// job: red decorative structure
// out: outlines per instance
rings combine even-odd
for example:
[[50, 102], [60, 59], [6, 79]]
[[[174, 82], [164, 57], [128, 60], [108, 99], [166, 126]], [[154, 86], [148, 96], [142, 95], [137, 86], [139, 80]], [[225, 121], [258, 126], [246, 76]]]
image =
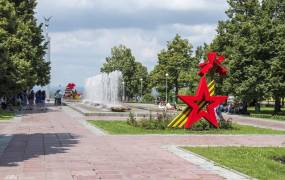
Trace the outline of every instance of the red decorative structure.
[[208, 60], [205, 62], [199, 65], [201, 69], [198, 73], [198, 75], [203, 76], [210, 70], [215, 67], [216, 67], [216, 72], [223, 76], [225, 76], [227, 74], [228, 70], [220, 63], [224, 61], [224, 56], [218, 56], [217, 58], [217, 53], [215, 52], [211, 52], [209, 53], [208, 54]]
[[184, 126], [184, 128], [189, 128], [196, 122], [203, 118], [205, 119], [217, 128], [220, 126], [216, 118], [215, 108], [221, 104], [226, 100], [228, 96], [214, 96], [214, 85], [215, 83], [213, 79], [208, 86], [205, 75], [214, 68], [214, 71], [223, 76], [227, 74], [228, 70], [221, 64], [224, 60], [224, 56], [217, 56], [217, 52], [211, 52], [207, 54], [208, 58], [206, 62], [199, 65], [201, 69], [198, 73], [199, 76], [201, 76], [200, 82], [195, 96], [179, 96], [177, 97], [189, 106], [186, 108], [177, 116], [169, 123], [168, 127], [178, 127], [180, 128]]
[[76, 84], [72, 83], [68, 83], [65, 89], [64, 98], [76, 99], [80, 99], [80, 94], [76, 91], [75, 86], [76, 88]]
[[[190, 128], [192, 124], [193, 124], [198, 121], [203, 117], [216, 127], [218, 127], [218, 122], [215, 115], [215, 110], [213, 109], [222, 103], [227, 99], [227, 96], [210, 96], [209, 90], [207, 84], [206, 79], [205, 77], [201, 77], [201, 78], [198, 89], [195, 96], [177, 96], [192, 109], [189, 115], [188, 114], [188, 118], [184, 127], [186, 128]], [[206, 112], [205, 110], [200, 108], [198, 102], [202, 102], [203, 101], [207, 102], [206, 103]]]

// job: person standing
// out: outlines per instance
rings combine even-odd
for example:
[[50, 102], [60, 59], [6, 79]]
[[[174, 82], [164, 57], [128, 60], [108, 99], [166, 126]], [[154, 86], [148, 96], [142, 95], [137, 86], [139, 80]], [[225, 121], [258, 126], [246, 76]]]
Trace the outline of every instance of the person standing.
[[29, 110], [32, 110], [33, 108], [35, 95], [33, 90], [32, 89], [28, 96]]
[[39, 109], [41, 106], [41, 90], [38, 90], [35, 95], [35, 99], [36, 105]]
[[45, 105], [46, 97], [46, 92], [43, 90], [41, 93], [41, 98], [42, 110], [46, 110], [46, 103]]

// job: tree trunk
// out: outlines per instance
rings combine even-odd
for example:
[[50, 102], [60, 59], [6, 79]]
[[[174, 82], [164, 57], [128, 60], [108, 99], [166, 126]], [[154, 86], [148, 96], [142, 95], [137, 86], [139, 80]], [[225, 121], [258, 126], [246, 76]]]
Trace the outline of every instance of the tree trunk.
[[254, 102], [255, 107], [255, 111], [256, 113], [260, 113], [260, 105], [259, 101], [255, 99], [254, 101], [255, 103]]
[[276, 96], [275, 99], [274, 112], [276, 114], [280, 112], [281, 112], [281, 98], [278, 96]]
[[283, 108], [284, 106], [285, 101], [284, 103], [285, 99], [284, 97], [280, 100], [282, 100], [281, 105]]

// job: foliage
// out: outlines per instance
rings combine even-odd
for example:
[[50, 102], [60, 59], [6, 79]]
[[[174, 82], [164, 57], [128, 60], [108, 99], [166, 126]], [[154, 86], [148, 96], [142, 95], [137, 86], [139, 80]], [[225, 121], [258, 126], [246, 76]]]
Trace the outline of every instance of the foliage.
[[14, 114], [10, 112], [4, 111], [0, 109], [0, 120], [7, 120], [11, 119], [14, 115]]
[[[216, 128], [207, 121], [208, 120], [203, 119], [199, 121], [192, 125], [191, 130], [196, 130], [200, 131], [205, 130], [215, 129]], [[224, 120], [219, 120], [219, 129], [232, 129], [234, 128], [231, 120], [230, 119], [226, 120], [222, 119]]]
[[42, 25], [38, 25], [34, 16], [36, 5], [36, 0], [27, 1], [9, 0], [0, 0], [0, 60], [1, 58], [0, 65], [0, 90], [1, 96], [11, 96], [23, 90], [31, 88], [35, 85], [44, 85], [49, 82], [50, 74], [49, 76], [50, 68], [49, 63], [44, 61], [45, 49], [44, 39], [42, 35]]
[[243, 102], [244, 110], [246, 112], [247, 104], [253, 101], [258, 105], [259, 101], [271, 95], [280, 102], [280, 97], [284, 97], [285, 67], [284, 54], [285, 43], [284, 39], [285, 35], [285, 18], [284, 14], [285, 2], [278, 0], [265, 0], [261, 1], [255, 0], [251, 1], [229, 0], [229, 8], [226, 12], [228, 19], [224, 21], [220, 21], [218, 25], [217, 32], [218, 34], [211, 45], [211, 49], [226, 55], [226, 63], [230, 70], [229, 75], [224, 82], [224, 91], [237, 97]]
[[272, 180], [284, 179], [285, 175], [285, 166], [279, 161], [274, 160], [276, 159], [280, 159], [285, 156], [285, 147], [184, 147], [185, 149], [193, 152], [205, 157], [218, 163], [222, 165], [246, 174], [257, 179]]
[[136, 118], [135, 118], [133, 113], [131, 112], [130, 111], [129, 116], [127, 120], [127, 124], [128, 124], [135, 127], [137, 126], [137, 123]]
[[250, 114], [249, 116], [252, 117], [256, 118], [260, 118], [272, 120], [277, 120], [284, 121], [285, 119], [285, 115], [284, 108], [282, 108], [282, 112], [276, 113], [274, 111], [274, 107], [267, 107], [261, 106], [260, 111], [261, 112], [255, 112], [254, 107], [249, 107], [248, 110]]
[[148, 93], [144, 95], [142, 99], [142, 102], [145, 103], [153, 103], [155, 99], [150, 93]]
[[206, 131], [204, 130], [200, 131], [196, 130], [195, 131], [190, 129], [188, 130], [175, 128], [157, 129], [147, 129], [137, 126], [133, 126], [129, 125], [126, 121], [122, 121], [114, 120], [116, 121], [97, 120], [93, 120], [91, 121], [87, 121], [91, 124], [108, 132], [112, 134], [285, 134], [285, 131], [272, 130], [272, 129], [259, 128], [251, 126], [234, 124], [232, 129], [210, 129]]
[[140, 63], [141, 62], [136, 62], [135, 58], [132, 54], [131, 49], [130, 49], [123, 45], [118, 45], [120, 46], [116, 46], [111, 49], [111, 56], [106, 58], [106, 61], [101, 68], [101, 72], [104, 72], [109, 73], [116, 70], [121, 71], [123, 75], [123, 80], [125, 83], [125, 95], [130, 98], [137, 96], [139, 96], [141, 91], [141, 83], [140, 79], [142, 78], [143, 79], [142, 83], [143, 87], [143, 94], [147, 92], [148, 90], [147, 86], [149, 80], [148, 75], [147, 68]]
[[196, 74], [196, 69], [198, 64], [196, 59], [191, 57], [192, 51], [193, 46], [189, 43], [187, 39], [183, 39], [177, 34], [172, 41], [167, 43], [167, 48], [162, 50], [158, 55], [158, 64], [154, 68], [154, 70], [150, 73], [151, 79], [151, 85], [157, 88], [159, 92], [164, 92], [166, 84], [166, 73], [170, 75], [167, 77], [168, 83], [168, 91], [175, 89], [175, 95], [177, 95], [181, 84], [184, 85], [184, 83], [189, 84], [193, 82]]

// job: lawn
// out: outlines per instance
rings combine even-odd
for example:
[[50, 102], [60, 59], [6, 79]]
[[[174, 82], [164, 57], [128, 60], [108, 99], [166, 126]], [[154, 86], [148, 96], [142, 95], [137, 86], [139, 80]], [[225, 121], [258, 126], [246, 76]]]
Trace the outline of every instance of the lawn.
[[183, 129], [178, 129], [170, 128], [163, 130], [149, 130], [139, 127], [134, 127], [130, 125], [128, 125], [126, 121], [109, 121], [99, 120], [93, 121], [95, 120], [90, 120], [89, 123], [97, 127], [102, 129], [111, 134], [285, 134], [285, 131], [280, 131], [262, 128], [259, 128], [251, 126], [234, 124], [233, 123], [234, 129], [227, 129], [229, 130], [221, 129], [214, 129], [202, 131], [187, 130]]
[[278, 180], [285, 179], [285, 148], [277, 147], [216, 147], [182, 147], [185, 149], [205, 157], [216, 162], [221, 165], [228, 167], [243, 173], [255, 178], [267, 180]]
[[249, 107], [248, 110], [249, 114], [250, 112], [250, 117], [259, 118], [263, 118], [276, 120], [285, 121], [285, 109], [283, 108], [282, 107], [282, 112], [281, 112], [277, 115], [273, 115], [274, 111], [274, 107], [267, 107], [263, 106], [262, 105], [261, 110], [259, 113], [255, 112], [255, 111], [254, 107]]
[[0, 109], [0, 121], [3, 120], [7, 120], [11, 119], [14, 115], [13, 113], [4, 111]]

